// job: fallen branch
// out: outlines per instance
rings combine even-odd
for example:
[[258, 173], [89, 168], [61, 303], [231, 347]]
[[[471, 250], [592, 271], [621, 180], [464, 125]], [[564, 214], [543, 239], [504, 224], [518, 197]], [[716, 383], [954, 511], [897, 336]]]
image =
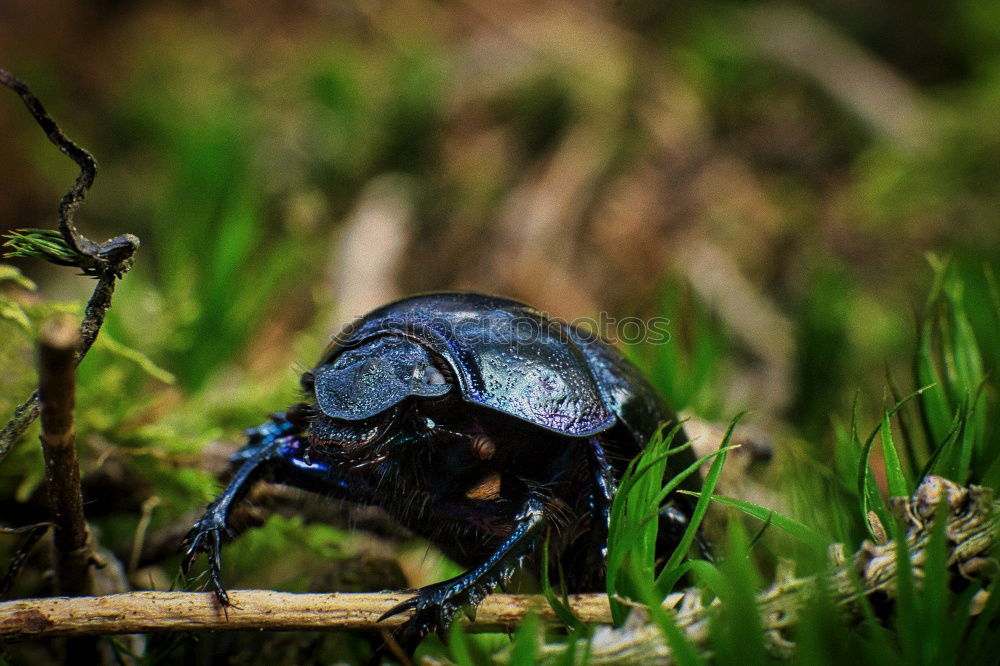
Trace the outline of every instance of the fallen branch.
[[[213, 593], [145, 591], [93, 597], [61, 597], [0, 602], [0, 642], [65, 636], [178, 631], [305, 630], [374, 631], [393, 628], [403, 622], [405, 615], [395, 616], [378, 623], [378, 617], [411, 595], [404, 592], [377, 593], [292, 594], [265, 590], [231, 590], [228, 614], [217, 604]], [[546, 621], [555, 622], [557, 618], [543, 599], [536, 595], [488, 595], [477, 608], [475, 621], [467, 624], [472, 631], [501, 631], [515, 627], [531, 607], [535, 608]], [[583, 621], [591, 623], [610, 623], [610, 612], [606, 594], [570, 596], [570, 605]]]
[[[378, 623], [379, 615], [409, 596], [406, 592], [370, 594], [293, 594], [259, 590], [234, 590], [229, 593], [234, 605], [226, 614], [216, 603], [212, 593], [138, 592], [92, 597], [33, 599], [0, 603], [0, 642], [67, 636], [153, 632], [259, 630], [314, 630], [373, 631], [392, 628], [406, 619], [404, 614]], [[983, 564], [996, 539], [997, 514], [989, 490], [976, 487], [965, 489], [937, 477], [928, 477], [912, 499], [897, 502], [897, 509], [906, 519], [913, 566], [922, 566], [933, 516], [940, 498], [947, 498], [949, 510], [947, 528], [950, 566], [964, 575], [973, 575]], [[856, 572], [866, 595], [881, 590], [892, 596], [895, 584], [895, 549], [892, 543], [877, 545], [867, 542], [852, 558], [837, 557], [831, 593], [849, 612], [859, 595], [849, 572]], [[590, 653], [594, 663], [671, 663], [659, 630], [648, 624], [632, 622], [622, 629], [598, 629]], [[494, 631], [514, 628], [531, 607], [547, 622], [558, 621], [542, 597], [518, 595], [490, 595], [477, 608], [475, 621], [464, 621], [470, 631]], [[816, 579], [784, 577], [758, 597], [765, 628], [778, 635], [794, 623], [797, 610], [814, 587]], [[702, 607], [698, 589], [670, 595], [664, 604], [675, 612], [675, 622], [696, 645], [706, 644], [709, 608]], [[586, 624], [611, 624], [606, 594], [572, 595], [569, 600], [573, 612]], [[544, 646], [542, 655], [552, 656], [565, 646]]]

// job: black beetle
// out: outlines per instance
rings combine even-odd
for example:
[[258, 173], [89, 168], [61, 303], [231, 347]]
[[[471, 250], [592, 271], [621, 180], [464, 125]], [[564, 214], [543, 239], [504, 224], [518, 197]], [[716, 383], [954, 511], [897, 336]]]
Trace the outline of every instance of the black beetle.
[[[232, 458], [242, 464], [223, 493], [210, 506], [183, 542], [185, 572], [202, 552], [207, 554], [211, 579], [221, 603], [229, 603], [220, 579], [220, 540], [233, 534], [227, 523], [230, 512], [255, 480], [262, 478], [387, 510], [398, 522], [426, 538], [468, 570], [458, 577], [417, 590], [415, 596], [386, 613], [383, 618], [412, 609], [414, 614], [396, 633], [396, 639], [410, 652], [430, 630], [445, 628], [461, 607], [475, 604], [496, 585], [506, 581], [549, 532], [570, 590], [598, 590], [603, 583], [609, 513], [616, 484], [629, 460], [639, 453], [660, 424], [675, 418], [655, 391], [618, 352], [578, 328], [552, 319], [525, 303], [471, 293], [437, 293], [411, 297], [386, 305], [359, 319], [334, 340], [318, 365], [301, 378], [308, 399], [248, 431], [249, 443]], [[661, 516], [661, 548], [673, 549], [686, 525], [689, 507], [680, 496]]]

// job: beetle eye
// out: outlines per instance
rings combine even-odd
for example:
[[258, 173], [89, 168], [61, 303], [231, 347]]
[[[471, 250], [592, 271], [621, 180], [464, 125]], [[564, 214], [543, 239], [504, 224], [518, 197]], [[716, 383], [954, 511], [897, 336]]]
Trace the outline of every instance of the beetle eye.
[[424, 370], [423, 379], [423, 383], [430, 385], [442, 385], [446, 383], [444, 375], [435, 366], [429, 366]]

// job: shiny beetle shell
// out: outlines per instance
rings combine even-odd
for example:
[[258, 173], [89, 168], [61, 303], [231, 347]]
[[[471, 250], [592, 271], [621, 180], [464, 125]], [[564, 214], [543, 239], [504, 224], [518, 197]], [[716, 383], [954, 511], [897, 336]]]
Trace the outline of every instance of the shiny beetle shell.
[[314, 371], [317, 404], [328, 417], [361, 421], [398, 403], [410, 395], [429, 397], [445, 394], [450, 388], [434, 370], [434, 357], [445, 362], [463, 399], [560, 434], [581, 438], [603, 432], [620, 420], [636, 438], [647, 437], [664, 408], [658, 395], [629, 363], [601, 343], [574, 327], [552, 319], [535, 308], [513, 300], [470, 293], [438, 293], [410, 297], [376, 309], [347, 328], [330, 347]]

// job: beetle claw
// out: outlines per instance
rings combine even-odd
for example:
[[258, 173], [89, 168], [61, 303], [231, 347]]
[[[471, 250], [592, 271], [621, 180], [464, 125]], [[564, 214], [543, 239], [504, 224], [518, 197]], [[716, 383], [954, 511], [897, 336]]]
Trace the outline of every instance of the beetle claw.
[[206, 516], [196, 523], [181, 542], [181, 550], [184, 554], [182, 562], [182, 571], [187, 575], [198, 558], [203, 554], [207, 555], [209, 576], [216, 598], [224, 610], [231, 605], [228, 595], [222, 583], [221, 576], [221, 543], [223, 534], [230, 536], [233, 532], [213, 516]]
[[475, 602], [477, 586], [467, 587], [455, 584], [455, 580], [439, 584], [428, 586], [417, 591], [416, 595], [395, 605], [383, 614], [378, 621], [409, 611], [413, 611], [411, 616], [392, 632], [393, 639], [408, 655], [412, 655], [418, 644], [432, 632], [437, 632], [443, 643], [447, 641], [449, 627], [454, 616], [467, 604]]
[[381, 622], [389, 618], [399, 614], [416, 608], [419, 601], [419, 596], [415, 596], [397, 604], [384, 613], [378, 618], [377, 622]]

